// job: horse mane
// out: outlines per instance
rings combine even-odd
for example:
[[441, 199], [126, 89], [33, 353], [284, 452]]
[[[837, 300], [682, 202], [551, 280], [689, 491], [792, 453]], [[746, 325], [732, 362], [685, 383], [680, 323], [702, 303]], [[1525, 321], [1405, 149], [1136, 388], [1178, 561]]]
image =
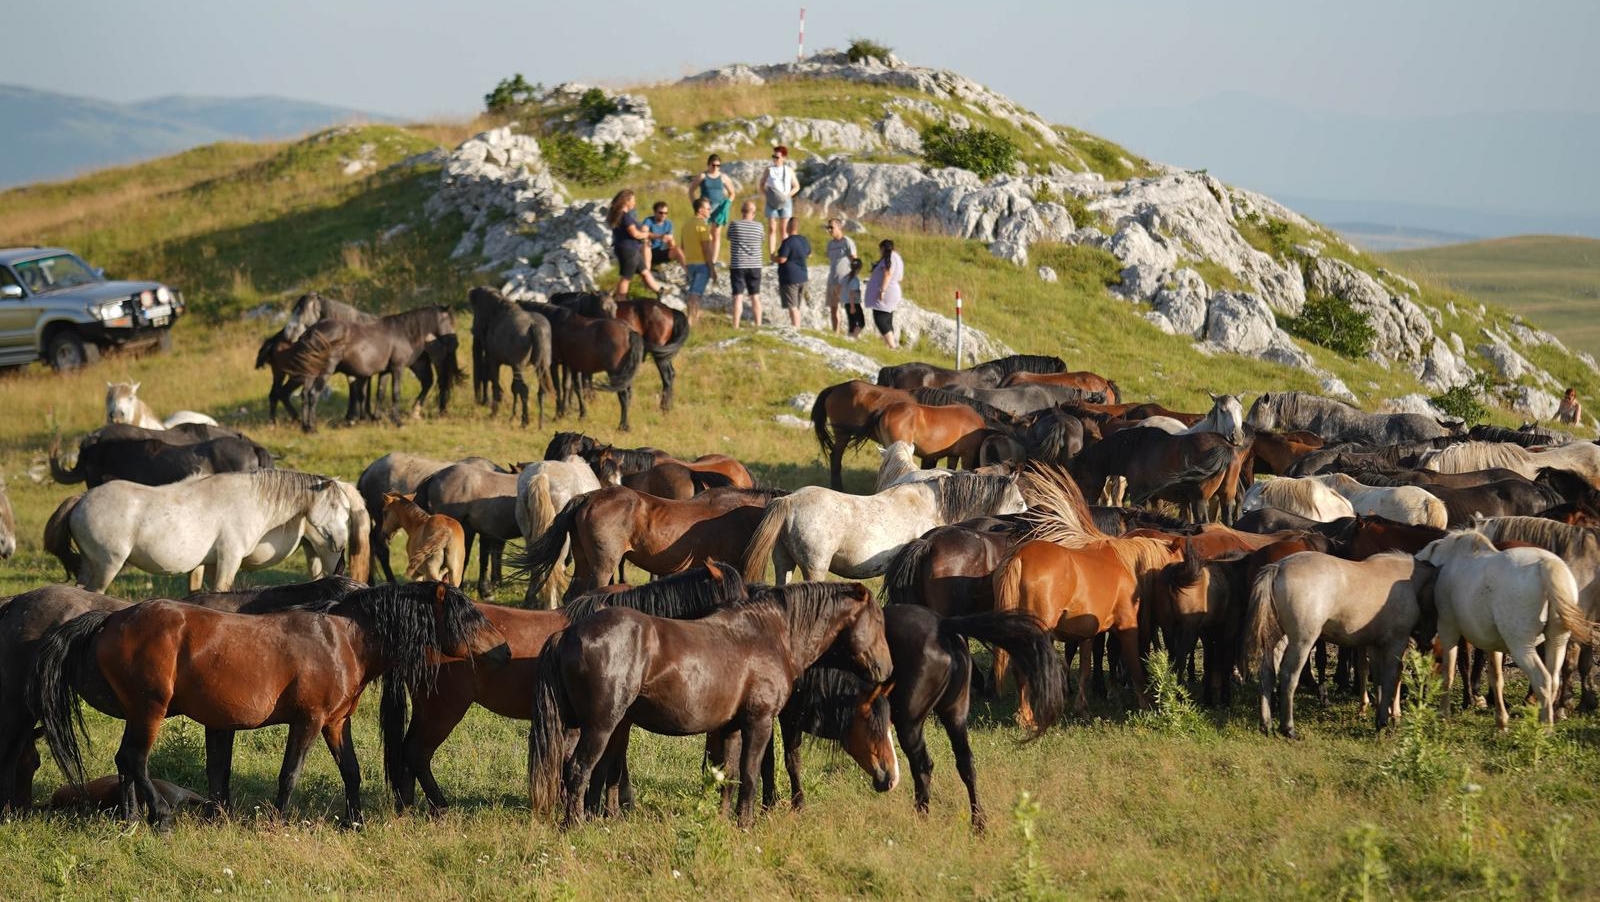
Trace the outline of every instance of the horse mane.
[[1594, 553], [1600, 546], [1600, 529], [1570, 525], [1539, 517], [1511, 516], [1483, 519], [1476, 524], [1476, 529], [1491, 540], [1498, 541], [1504, 539], [1526, 542], [1546, 548], [1565, 560], [1572, 561]]
[[[804, 733], [827, 739], [842, 740], [853, 723], [861, 696], [873, 688], [872, 683], [849, 670], [824, 664], [816, 664], [804, 671], [795, 683], [788, 703], [798, 715], [799, 729]], [[887, 698], [879, 698], [870, 706], [869, 725], [874, 734], [884, 733], [889, 726], [890, 710]]]
[[649, 470], [656, 462], [654, 449], [636, 448], [632, 449], [622, 448], [612, 445], [596, 445], [588, 450], [579, 452], [591, 466], [595, 466], [597, 458], [604, 452], [616, 457], [624, 475]]
[[743, 488], [731, 486], [725, 486], [708, 489], [707, 492], [713, 491], [727, 493], [734, 493], [739, 497], [751, 500], [758, 500], [764, 503], [769, 503], [774, 500], [791, 494], [791, 490], [785, 488], [769, 486], [757, 486], [749, 488]]
[[721, 607], [748, 599], [748, 589], [735, 566], [713, 562], [721, 578], [710, 579], [711, 568], [705, 566], [692, 568], [656, 579], [649, 583], [616, 592], [597, 591], [581, 595], [564, 604], [561, 610], [573, 624], [607, 607], [625, 607], [652, 616], [673, 619], [690, 619], [704, 616]]
[[1480, 442], [1473, 441], [1457, 444], [1441, 449], [1427, 461], [1441, 472], [1464, 472], [1494, 468], [1516, 469], [1531, 462], [1530, 451], [1517, 444], [1499, 442]]
[[788, 623], [790, 649], [811, 645], [816, 634], [847, 600], [853, 601], [860, 583], [838, 582], [802, 582], [776, 586], [753, 586], [750, 593], [750, 604], [766, 603], [779, 608]]
[[898, 440], [883, 450], [879, 472], [875, 487], [875, 492], [881, 491], [886, 487], [911, 473], [916, 472], [919, 468], [914, 456], [914, 447], [908, 442]]
[[433, 689], [440, 662], [441, 640], [433, 612], [438, 591], [445, 620], [445, 635], [451, 638], [464, 639], [485, 618], [458, 588], [442, 583], [419, 583], [380, 585], [352, 592], [332, 608], [332, 613], [361, 616], [367, 620], [390, 664], [383, 677], [386, 693], [391, 686], [425, 693]]
[[1037, 374], [1051, 374], [1064, 372], [1067, 364], [1060, 358], [1055, 356], [1022, 354], [1007, 356], [975, 365], [972, 370], [983, 370], [993, 372], [1001, 379], [1014, 373], [1021, 372]]
[[1409, 480], [1403, 476], [1368, 468], [1356, 470], [1353, 474], [1345, 474], [1361, 485], [1373, 487], [1402, 487], [1418, 485], [1417, 483]]
[[940, 388], [926, 388], [911, 389], [912, 398], [919, 404], [927, 406], [947, 406], [960, 405], [969, 407], [986, 420], [1012, 428], [1019, 424], [1015, 416], [983, 401]]
[[1012, 485], [1012, 480], [1008, 476], [961, 472], [942, 479], [919, 483], [927, 486], [934, 492], [941, 519], [945, 523], [959, 522], [991, 511]]
[[323, 375], [331, 358], [344, 346], [349, 337], [348, 324], [342, 321], [324, 318], [311, 325], [287, 351], [283, 364], [283, 370], [290, 375], [313, 378]]
[[552, 294], [548, 297], [548, 303], [557, 306], [574, 311], [582, 315], [594, 317], [603, 316], [605, 296], [594, 292], [583, 292], [559, 292]]
[[1516, 444], [1526, 448], [1560, 442], [1555, 435], [1543, 432], [1515, 430], [1487, 424], [1481, 424], [1471, 428], [1467, 434], [1467, 440]]
[[1271, 479], [1261, 484], [1258, 490], [1265, 501], [1269, 502], [1269, 506], [1287, 510], [1284, 504], [1277, 502], [1288, 501], [1301, 505], [1301, 509], [1308, 509], [1318, 504], [1317, 489], [1324, 488], [1331, 492], [1335, 491], [1311, 477], [1302, 478], [1281, 477]]
[[328, 477], [295, 471], [278, 469], [263, 469], [247, 473], [256, 497], [282, 515], [303, 510], [306, 495], [313, 487], [332, 480]]
[[598, 447], [598, 443], [584, 433], [563, 431], [555, 434], [547, 445], [544, 460], [563, 460], [572, 455], [577, 455], [581, 457], [584, 452]]
[[[449, 309], [441, 305], [426, 305], [398, 313], [387, 315], [381, 318], [381, 323], [387, 327], [398, 331], [414, 342], [420, 341], [430, 333], [441, 334], [453, 334], [454, 325], [453, 316]], [[437, 333], [437, 325], [441, 317], [450, 325], [451, 332]]]
[[287, 611], [302, 611], [314, 613], [328, 613], [350, 594], [365, 589], [366, 585], [343, 575], [335, 575], [305, 582], [234, 590], [223, 592], [195, 593], [183, 600], [190, 601], [198, 595], [211, 599], [231, 599], [239, 602], [233, 607], [241, 612], [260, 613]]
[[1183, 554], [1181, 561], [1168, 564], [1160, 570], [1160, 578], [1173, 590], [1182, 590], [1192, 588], [1199, 580], [1207, 564], [1206, 559], [1196, 552], [1193, 542], [1186, 539], [1182, 545]]
[[1063, 468], [1037, 462], [1030, 465], [1022, 478], [1022, 485], [1029, 509], [1022, 515], [1032, 526], [1023, 534], [1024, 538], [1041, 540], [1068, 547], [1075, 547], [1112, 537], [1099, 529], [1077, 484]]
[[1337, 493], [1343, 494], [1347, 491], [1361, 491], [1371, 487], [1360, 482], [1348, 474], [1341, 472], [1333, 472], [1311, 477]]

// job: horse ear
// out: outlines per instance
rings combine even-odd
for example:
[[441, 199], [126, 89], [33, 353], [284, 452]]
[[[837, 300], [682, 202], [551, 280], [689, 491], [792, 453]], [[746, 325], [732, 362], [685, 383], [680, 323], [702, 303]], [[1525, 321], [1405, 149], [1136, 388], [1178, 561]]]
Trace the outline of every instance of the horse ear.
[[717, 565], [715, 561], [708, 559], [705, 565], [708, 578], [714, 581], [722, 581], [724, 578], [722, 571]]
[[141, 386], [143, 382], [135, 382], [131, 384], [130, 394], [136, 394]]
[[1214, 403], [1220, 400], [1220, 397], [1214, 393], [1207, 391], [1208, 396]]
[[446, 599], [448, 591], [448, 587], [446, 583], [438, 582], [435, 588], [435, 605], [442, 605]]

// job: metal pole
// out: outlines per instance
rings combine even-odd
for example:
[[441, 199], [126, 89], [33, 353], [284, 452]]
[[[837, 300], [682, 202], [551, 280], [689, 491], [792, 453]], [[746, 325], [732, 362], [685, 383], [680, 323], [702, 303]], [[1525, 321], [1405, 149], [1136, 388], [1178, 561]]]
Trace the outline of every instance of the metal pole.
[[803, 59], [805, 16], [805, 8], [801, 6], [799, 20], [799, 35], [797, 47], [797, 63]]
[[960, 370], [963, 365], [963, 331], [962, 308], [962, 295], [958, 289], [955, 294], [956, 349], [955, 354], [955, 369]]

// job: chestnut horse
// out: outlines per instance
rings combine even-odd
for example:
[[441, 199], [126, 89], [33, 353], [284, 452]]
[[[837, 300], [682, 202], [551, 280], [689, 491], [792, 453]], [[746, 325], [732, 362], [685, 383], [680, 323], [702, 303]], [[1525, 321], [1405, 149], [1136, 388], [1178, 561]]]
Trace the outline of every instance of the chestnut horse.
[[607, 457], [594, 470], [597, 478], [603, 485], [622, 485], [637, 491], [663, 498], [685, 500], [708, 489], [734, 487], [731, 479], [721, 473], [691, 469], [688, 465], [671, 460], [656, 464], [641, 472], [623, 475], [615, 458]]
[[980, 451], [983, 443], [993, 432], [986, 420], [970, 407], [963, 405], [930, 406], [911, 401], [902, 401], [889, 404], [871, 416], [861, 430], [848, 444], [852, 447], [873, 439], [886, 448], [897, 442], [904, 441], [912, 445], [924, 468], [932, 468], [942, 458], [950, 465], [972, 470], [981, 466]]
[[1089, 371], [1082, 371], [1051, 373], [1036, 373], [1024, 371], [1017, 371], [1005, 377], [1001, 382], [999, 387], [1008, 387], [1026, 384], [1047, 384], [1081, 389], [1090, 392], [1101, 392], [1114, 403], [1119, 404], [1123, 403], [1123, 397], [1119, 386], [1112, 380]]
[[548, 461], [559, 461], [575, 455], [583, 459], [593, 469], [597, 469], [605, 459], [615, 460], [622, 476], [640, 473], [658, 464], [672, 462], [702, 473], [716, 473], [726, 476], [736, 488], [755, 488], [755, 483], [747, 468], [737, 460], [725, 454], [706, 454], [691, 460], [680, 459], [656, 448], [623, 448], [601, 443], [582, 433], [558, 431], [547, 446], [544, 457]]
[[658, 576], [715, 560], [742, 560], [747, 542], [755, 532], [770, 501], [788, 493], [781, 489], [713, 489], [682, 501], [660, 498], [621, 486], [610, 486], [570, 499], [544, 533], [527, 544], [523, 554], [512, 562], [519, 572], [526, 572], [533, 584], [543, 585], [560, 562], [570, 536], [574, 575], [565, 597], [571, 598], [609, 583], [625, 561]]
[[[438, 583], [415, 583], [358, 590], [319, 612], [300, 610], [254, 616], [220, 612], [176, 601], [154, 600], [112, 612], [89, 612], [52, 629], [43, 639], [34, 694], [53, 756], [68, 778], [82, 783], [82, 762], [73, 721], [81, 694], [102, 711], [127, 721], [115, 762], [122, 781], [122, 814], [133, 820], [141, 797], [151, 823], [161, 830], [171, 829], [172, 812], [149, 778], [148, 761], [163, 719], [181, 713], [212, 732], [289, 724], [289, 734], [275, 804], [284, 812], [311, 745], [320, 731], [345, 781], [346, 824], [361, 823], [360, 769], [347, 727], [367, 682], [382, 676], [387, 687], [418, 686], [434, 679], [440, 654], [503, 664], [509, 657], [506, 640], [458, 589]], [[401, 740], [403, 710], [395, 711], [398, 692], [390, 691], [379, 705], [384, 745]], [[226, 771], [226, 763], [208, 757], [208, 772]]]
[[1295, 460], [1322, 447], [1324, 443], [1320, 437], [1308, 432], [1278, 433], [1265, 430], [1256, 430], [1252, 447], [1252, 476], [1269, 475], [1284, 476]]
[[588, 415], [581, 376], [602, 372], [607, 373], [609, 384], [594, 386], [600, 390], [617, 395], [621, 414], [619, 430], [629, 432], [628, 414], [632, 396], [632, 384], [644, 354], [644, 337], [616, 319], [586, 317], [559, 306], [544, 304], [531, 307], [549, 320], [554, 361], [562, 371], [556, 389], [557, 417], [564, 416], [569, 393], [576, 397], [580, 419]]
[[387, 543], [396, 531], [404, 530], [407, 534], [406, 549], [408, 562], [404, 576], [415, 581], [436, 581], [459, 587], [464, 579], [466, 552], [465, 534], [460, 522], [444, 514], [430, 514], [415, 503], [414, 494], [386, 492], [380, 540]]

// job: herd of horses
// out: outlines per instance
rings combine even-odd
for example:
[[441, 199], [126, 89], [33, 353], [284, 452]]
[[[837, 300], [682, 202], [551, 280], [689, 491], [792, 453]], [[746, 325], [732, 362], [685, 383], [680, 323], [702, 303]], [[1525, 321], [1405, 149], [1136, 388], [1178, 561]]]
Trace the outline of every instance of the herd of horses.
[[[400, 809], [449, 805], [432, 760], [473, 704], [529, 724], [528, 793], [535, 808], [567, 823], [634, 805], [627, 754], [632, 731], [706, 736], [705, 758], [727, 770], [722, 806], [745, 824], [776, 801], [775, 748], [781, 739], [793, 806], [802, 806], [801, 736], [837, 741], [881, 793], [897, 786], [904, 751], [919, 811], [930, 805], [932, 762], [923, 730], [933, 716], [947, 732], [977, 830], [985, 824], [968, 732], [974, 697], [1017, 689], [1018, 725], [1035, 738], [1116, 686], [1149, 707], [1144, 661], [1159, 643], [1208, 704], [1227, 704], [1255, 670], [1262, 728], [1292, 735], [1298, 683], [1352, 690], [1382, 728], [1399, 715], [1400, 657], [1412, 642], [1438, 651], [1448, 682], [1461, 665], [1465, 704], [1477, 706], [1485, 667], [1503, 728], [1503, 656], [1515, 660], [1548, 722], [1565, 710], [1568, 642], [1577, 642], [1581, 709], [1596, 707], [1589, 680], [1600, 607], [1600, 446], [1547, 432], [1474, 427], [1411, 414], [1372, 414], [1310, 394], [1212, 395], [1210, 410], [1192, 413], [1125, 399], [1116, 382], [1045, 356], [1017, 355], [958, 371], [916, 362], [821, 390], [811, 416], [830, 486], [764, 487], [738, 459], [614, 446], [577, 432], [556, 432], [541, 460], [505, 467], [480, 457], [441, 461], [396, 450], [372, 462], [354, 482], [275, 468], [272, 454], [239, 432], [208, 423], [111, 423], [81, 439], [71, 467], [50, 455], [57, 481], [88, 484], [49, 517], [43, 540], [74, 584], [39, 587], [0, 607], [0, 782], [7, 808], [30, 807], [38, 735], [75, 788], [67, 794], [168, 826], [175, 799], [227, 810], [234, 733], [277, 723], [290, 726], [275, 804], [285, 809], [309, 748], [320, 733], [345, 783], [347, 824], [362, 819], [360, 773], [349, 722], [366, 684], [377, 679], [384, 776]], [[511, 367], [513, 415], [528, 423], [531, 394], [553, 390], [559, 415], [591, 387], [617, 394], [625, 430], [634, 376], [647, 350], [658, 364], [666, 407], [688, 323], [659, 303], [573, 295], [525, 306], [482, 288], [472, 291], [474, 382], [479, 401], [500, 403], [499, 367]], [[392, 416], [403, 370], [437, 376], [442, 406], [457, 373], [450, 311], [431, 307], [379, 319], [309, 294], [260, 357], [273, 368], [272, 404], [297, 392], [304, 427], [332, 374], [350, 376], [350, 417], [372, 416], [373, 378], [389, 377]], [[203, 799], [151, 777], [148, 758], [163, 719], [181, 713], [204, 726], [208, 789]], [[86, 780], [77, 711], [83, 702], [126, 723], [112, 779]], [[124, 567], [190, 576], [188, 598], [132, 603], [103, 593]], [[296, 585], [233, 590], [237, 572], [272, 566], [303, 547], [313, 579]], [[873, 442], [882, 452], [872, 494], [842, 491], [843, 454]], [[407, 532], [406, 583], [397, 583], [387, 548], [393, 531]], [[521, 607], [487, 601], [505, 578], [527, 581]], [[478, 545], [478, 604], [461, 592], [472, 547]], [[0, 556], [15, 548], [9, 506], [0, 505]], [[983, 671], [973, 644], [993, 651]], [[629, 585], [627, 565], [649, 580]]]

